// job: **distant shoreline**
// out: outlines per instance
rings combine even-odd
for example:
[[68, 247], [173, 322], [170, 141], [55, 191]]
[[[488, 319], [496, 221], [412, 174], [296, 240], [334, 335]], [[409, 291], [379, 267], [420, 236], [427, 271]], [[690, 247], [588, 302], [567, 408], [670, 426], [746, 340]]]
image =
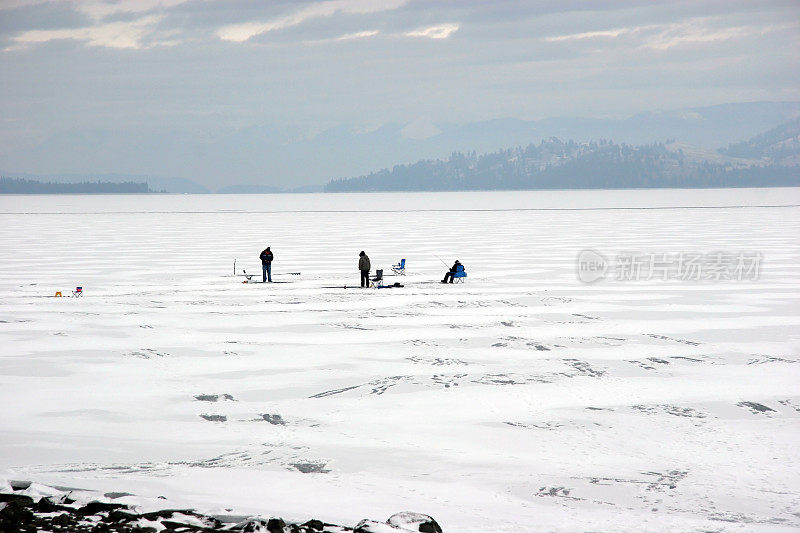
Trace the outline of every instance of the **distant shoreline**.
[[607, 187], [541, 188], [474, 189], [436, 189], [424, 190], [416, 189], [402, 190], [398, 189], [390, 190], [367, 190], [302, 192], [290, 191], [229, 193], [225, 192], [180, 192], [158, 191], [149, 190], [145, 192], [132, 191], [128, 192], [106, 192], [102, 191], [88, 192], [8, 192], [0, 190], [0, 196], [73, 196], [126, 195], [130, 196], [141, 195], [149, 196], [158, 195], [203, 196], [264, 196], [287, 195], [327, 195], [325, 196], [376, 194], [417, 194], [460, 193], [515, 192], [564, 192], [587, 191], [625, 191], [690, 190], [696, 191], [703, 190], [742, 189], [798, 189], [800, 185], [768, 185], [744, 184], [739, 185], [664, 187]]
[[49, 182], [19, 178], [0, 177], [0, 194], [14, 195], [37, 194], [84, 194], [88, 195], [105, 194], [150, 194], [164, 191], [153, 191], [146, 182], [139, 182], [129, 181], [121, 182], [95, 181], [86, 181], [75, 183]]

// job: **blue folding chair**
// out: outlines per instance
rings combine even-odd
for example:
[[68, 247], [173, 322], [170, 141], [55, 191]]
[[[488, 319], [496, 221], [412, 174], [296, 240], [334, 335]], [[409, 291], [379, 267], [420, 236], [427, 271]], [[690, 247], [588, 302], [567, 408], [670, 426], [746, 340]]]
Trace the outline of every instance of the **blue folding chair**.
[[467, 274], [462, 264], [457, 265], [455, 273], [453, 275], [453, 283], [464, 283]]
[[406, 258], [402, 258], [399, 263], [391, 267], [393, 272], [398, 275], [405, 275], [405, 268]]

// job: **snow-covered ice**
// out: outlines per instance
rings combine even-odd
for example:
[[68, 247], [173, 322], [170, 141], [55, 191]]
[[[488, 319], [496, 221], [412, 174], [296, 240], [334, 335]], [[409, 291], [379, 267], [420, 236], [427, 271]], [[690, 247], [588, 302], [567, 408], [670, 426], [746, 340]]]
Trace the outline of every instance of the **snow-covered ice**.
[[[800, 526], [800, 190], [628, 191], [233, 196], [0, 196], [0, 405], [0, 478], [167, 498], [206, 512], [257, 513], [298, 521], [314, 518], [347, 525], [408, 510], [433, 515], [446, 532], [561, 530], [791, 530]], [[575, 260], [583, 249], [605, 254], [761, 253], [758, 280], [612, 279], [586, 284], [578, 280]], [[405, 283], [405, 288], [355, 290], [358, 254], [363, 248], [378, 269], [406, 258], [409, 276], [386, 279]], [[233, 263], [261, 277], [258, 253], [268, 244], [275, 252], [275, 284], [247, 283], [233, 275]], [[448, 263], [460, 258], [470, 276], [464, 285], [439, 285], [445, 267], [436, 256]], [[55, 291], [70, 295], [82, 285], [83, 297], [54, 298]]]

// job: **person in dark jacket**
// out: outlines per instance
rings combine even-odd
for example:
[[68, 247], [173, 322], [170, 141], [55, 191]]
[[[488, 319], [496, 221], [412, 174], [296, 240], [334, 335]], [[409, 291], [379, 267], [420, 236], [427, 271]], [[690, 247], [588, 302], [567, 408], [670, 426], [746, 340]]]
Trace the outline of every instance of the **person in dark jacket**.
[[261, 252], [260, 257], [262, 264], [263, 282], [272, 282], [271, 275], [271, 264], [274, 258], [274, 256], [269, 247]]
[[456, 274], [457, 268], [462, 264], [457, 259], [450, 269], [445, 275], [441, 283], [453, 283], [453, 279], [455, 272]]
[[365, 253], [364, 251], [361, 251], [359, 255], [359, 260], [358, 267], [360, 271], [360, 282], [362, 288], [369, 287], [370, 280], [369, 279], [369, 274], [371, 267], [370, 259]]

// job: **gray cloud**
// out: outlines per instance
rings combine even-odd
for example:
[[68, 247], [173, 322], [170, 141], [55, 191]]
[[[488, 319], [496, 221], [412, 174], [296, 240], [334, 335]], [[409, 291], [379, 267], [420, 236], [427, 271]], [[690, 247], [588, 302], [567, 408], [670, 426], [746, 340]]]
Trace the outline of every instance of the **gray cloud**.
[[0, 37], [29, 30], [48, 30], [83, 27], [92, 24], [91, 19], [85, 14], [73, 9], [70, 5], [63, 3], [47, 3], [38, 5], [22, 5], [0, 10]]
[[[175, 138], [214, 139], [244, 128], [278, 124], [285, 131], [313, 132], [335, 124], [368, 129], [392, 122], [416, 125], [408, 131], [434, 131], [435, 125], [507, 117], [530, 119], [552, 116], [626, 115], [649, 109], [686, 107], [735, 101], [800, 99], [800, 5], [789, 1], [576, 1], [391, 1], [383, 4], [358, 0], [318, 2], [185, 1], [127, 0], [109, 4], [98, 1], [0, 4], [0, 117], [0, 169], [26, 171], [24, 162], [14, 158], [14, 168], [7, 168], [11, 153], [56, 135], [101, 130], [112, 124], [120, 130], [163, 137], [172, 131]], [[224, 40], [219, 33], [238, 25], [242, 39]], [[164, 167], [171, 165], [160, 152]]]

